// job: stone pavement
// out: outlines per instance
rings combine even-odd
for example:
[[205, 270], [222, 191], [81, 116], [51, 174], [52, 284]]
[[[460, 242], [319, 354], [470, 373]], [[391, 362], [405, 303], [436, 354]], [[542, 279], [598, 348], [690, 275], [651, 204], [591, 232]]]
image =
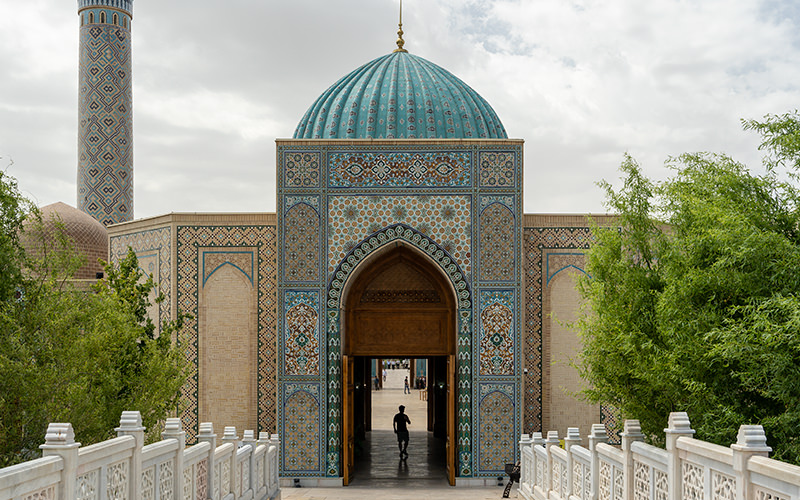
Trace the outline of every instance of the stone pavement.
[[[498, 499], [502, 497], [503, 487], [488, 487], [470, 488], [449, 486], [446, 479], [443, 440], [433, 438], [432, 433], [427, 433], [427, 402], [420, 400], [419, 391], [413, 389], [411, 394], [403, 394], [403, 381], [409, 370], [388, 370], [387, 379], [382, 390], [372, 392], [373, 430], [368, 435], [364, 456], [356, 462], [353, 480], [350, 486], [341, 488], [296, 488], [286, 487], [282, 489], [282, 499], [323, 500], [409, 500], [414, 499], [471, 500]], [[400, 461], [397, 443], [392, 430], [392, 419], [400, 404], [404, 405], [411, 421], [408, 460]], [[518, 498], [515, 485], [510, 498]]]

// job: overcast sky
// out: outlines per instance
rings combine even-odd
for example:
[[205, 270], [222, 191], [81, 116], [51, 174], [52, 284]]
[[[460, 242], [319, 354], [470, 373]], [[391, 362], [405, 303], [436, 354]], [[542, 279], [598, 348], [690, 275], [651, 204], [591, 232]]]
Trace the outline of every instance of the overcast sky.
[[[787, 112], [800, 106], [800, 1], [784, 0], [407, 0], [403, 3], [406, 49], [449, 70], [470, 85], [494, 107], [510, 137], [525, 139], [525, 212], [604, 213], [603, 194], [595, 183], [602, 178], [616, 183], [623, 154], [629, 151], [653, 178], [661, 179], [670, 174], [662, 165], [667, 156], [689, 151], [723, 151], [752, 166], [761, 163], [755, 134], [741, 130], [740, 119]], [[398, 0], [135, 0], [133, 29], [135, 217], [140, 218], [171, 212], [262, 212], [275, 210], [275, 139], [291, 137], [300, 118], [318, 95], [342, 75], [394, 49]], [[0, 166], [18, 179], [22, 190], [40, 205], [61, 201], [76, 206], [78, 17], [76, 0], [0, 0]]]

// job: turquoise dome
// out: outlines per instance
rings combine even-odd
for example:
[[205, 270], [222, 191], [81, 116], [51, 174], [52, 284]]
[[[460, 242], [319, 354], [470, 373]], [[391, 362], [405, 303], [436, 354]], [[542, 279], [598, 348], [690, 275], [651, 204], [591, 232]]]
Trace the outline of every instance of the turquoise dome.
[[367, 63], [342, 78], [325, 91], [310, 107], [298, 125], [293, 137], [299, 139], [419, 138], [459, 139], [464, 138], [508, 138], [500, 120], [490, 105], [468, 85], [446, 70], [422, 58], [403, 51], [396, 51]]

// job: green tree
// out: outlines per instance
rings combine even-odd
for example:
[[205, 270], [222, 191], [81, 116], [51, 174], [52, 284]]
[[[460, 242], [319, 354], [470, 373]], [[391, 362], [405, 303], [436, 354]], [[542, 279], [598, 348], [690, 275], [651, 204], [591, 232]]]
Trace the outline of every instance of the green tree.
[[624, 415], [639, 419], [646, 434], [659, 441], [670, 411], [687, 411], [699, 438], [726, 445], [734, 441], [739, 424], [763, 424], [775, 457], [800, 464], [800, 272], [800, 247], [798, 169], [800, 165], [800, 116], [797, 112], [744, 123], [745, 128], [761, 132], [766, 171], [757, 175], [727, 156], [703, 153], [683, 155], [666, 162], [676, 175], [660, 184], [646, 179], [632, 157], [623, 161], [624, 186], [618, 191], [603, 182], [609, 208], [620, 215], [618, 228], [594, 228], [596, 241], [587, 254], [587, 276], [579, 285], [587, 309], [577, 324], [584, 344], [577, 366], [592, 388], [586, 391], [589, 401], [611, 403]]
[[[20, 206], [30, 206], [16, 191], [16, 186], [10, 177], [0, 177], [0, 192], [9, 194], [0, 200], [0, 218], [11, 221], [7, 229], [24, 235], [22, 239], [9, 239], [7, 245], [0, 247], [0, 260], [8, 261], [13, 272], [1, 278], [9, 292], [0, 303], [0, 459], [0, 467], [36, 457], [48, 423], [56, 421], [72, 422], [77, 440], [86, 445], [113, 437], [122, 410], [139, 410], [151, 436], [158, 434], [158, 422], [176, 411], [179, 391], [187, 376], [186, 362], [171, 337], [182, 326], [183, 316], [163, 324], [159, 336], [146, 313], [154, 282], [144, 278], [132, 250], [118, 265], [106, 264], [107, 278], [89, 291], [76, 288], [70, 278], [83, 261], [62, 231], [45, 232], [35, 211], [23, 234], [22, 218], [16, 216]], [[20, 242], [35, 250], [26, 254]]]

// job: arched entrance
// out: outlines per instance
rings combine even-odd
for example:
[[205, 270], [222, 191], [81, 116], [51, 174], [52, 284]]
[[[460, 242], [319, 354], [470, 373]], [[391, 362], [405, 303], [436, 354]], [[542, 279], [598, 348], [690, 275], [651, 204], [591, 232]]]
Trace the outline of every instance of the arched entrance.
[[448, 480], [452, 486], [455, 482], [455, 364], [457, 309], [458, 303], [452, 283], [435, 262], [417, 249], [402, 242], [394, 242], [376, 252], [352, 274], [342, 294], [343, 427], [343, 445], [342, 468], [344, 484], [349, 485], [354, 469], [355, 438], [368, 427], [371, 374], [365, 367], [365, 360], [377, 358], [425, 358], [430, 361], [435, 379], [429, 380], [429, 387], [442, 389], [429, 391], [431, 399], [428, 404], [429, 428], [446, 439], [445, 457]]

